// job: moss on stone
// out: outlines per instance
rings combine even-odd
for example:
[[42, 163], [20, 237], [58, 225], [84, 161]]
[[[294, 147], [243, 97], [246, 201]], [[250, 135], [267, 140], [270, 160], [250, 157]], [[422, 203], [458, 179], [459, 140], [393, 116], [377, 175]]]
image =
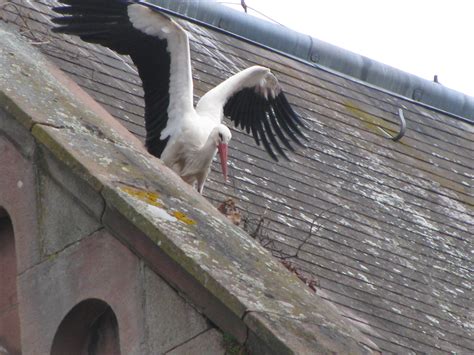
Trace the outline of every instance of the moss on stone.
[[64, 148], [64, 147], [51, 132], [54, 128], [49, 127], [36, 124], [32, 130], [32, 135], [51, 152], [55, 157], [63, 162], [74, 172], [89, 183], [94, 190], [100, 191], [102, 187], [102, 184], [99, 179], [86, 168], [84, 166], [70, 151]]
[[33, 124], [33, 119], [32, 121], [31, 116], [24, 112], [15, 102], [12, 98], [7, 95], [4, 91], [0, 90], [0, 106], [8, 113], [16, 119], [19, 123], [29, 130], [30, 130]]
[[223, 343], [225, 351], [225, 355], [247, 355], [247, 352], [244, 346], [237, 341], [231, 334], [227, 333], [223, 333]]

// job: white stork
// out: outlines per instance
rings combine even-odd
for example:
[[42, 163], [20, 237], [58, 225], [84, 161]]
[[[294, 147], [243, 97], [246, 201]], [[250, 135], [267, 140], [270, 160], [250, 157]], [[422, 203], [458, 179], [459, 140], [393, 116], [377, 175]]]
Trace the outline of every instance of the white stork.
[[222, 172], [227, 179], [227, 148], [232, 135], [230, 131], [222, 122], [224, 115], [252, 135], [259, 146], [260, 140], [272, 158], [278, 160], [275, 152], [288, 159], [280, 144], [293, 151], [290, 140], [302, 145], [296, 135], [304, 138], [298, 127], [304, 126], [287, 101], [276, 78], [267, 67], [256, 66], [250, 67], [229, 78], [202, 96], [194, 109], [193, 104], [193, 84], [188, 36], [185, 30], [173, 20], [161, 13], [155, 5], [142, 1], [110, 0], [60, 0], [65, 6], [54, 7], [54, 11], [65, 16], [53, 18], [53, 22], [58, 25], [53, 31], [68, 34], [78, 35], [84, 41], [103, 45], [121, 54], [129, 55], [136, 66], [143, 85], [145, 106], [146, 146], [149, 152], [159, 158], [189, 184], [196, 185], [198, 192], [202, 192], [214, 156], [219, 152]]

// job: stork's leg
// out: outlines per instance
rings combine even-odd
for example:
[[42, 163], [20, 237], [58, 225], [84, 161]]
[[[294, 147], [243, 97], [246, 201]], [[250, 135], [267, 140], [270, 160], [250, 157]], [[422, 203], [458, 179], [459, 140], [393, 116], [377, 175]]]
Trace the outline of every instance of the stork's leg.
[[198, 182], [198, 187], [197, 189], [200, 194], [202, 194], [205, 183], [205, 180], [203, 181], [199, 183]]
[[206, 179], [207, 175], [204, 177], [199, 177], [197, 180], [197, 189], [200, 194], [202, 194]]
[[195, 175], [190, 175], [192, 176], [181, 176], [182, 180], [198, 190], [199, 193], [202, 194], [202, 191], [204, 186], [205, 180], [198, 179], [197, 180]]

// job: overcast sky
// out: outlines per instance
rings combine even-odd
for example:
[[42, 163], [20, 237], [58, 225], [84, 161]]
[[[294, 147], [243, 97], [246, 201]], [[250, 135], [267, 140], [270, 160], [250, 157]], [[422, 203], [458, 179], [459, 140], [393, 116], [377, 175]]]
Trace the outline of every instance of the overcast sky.
[[[474, 97], [474, 1], [470, 0], [297, 0], [245, 0], [248, 6], [261, 12], [286, 26], [314, 37], [427, 79], [432, 81], [434, 74], [438, 75], [439, 83]], [[250, 9], [249, 14], [258, 15]], [[241, 9], [240, 5], [232, 8]]]

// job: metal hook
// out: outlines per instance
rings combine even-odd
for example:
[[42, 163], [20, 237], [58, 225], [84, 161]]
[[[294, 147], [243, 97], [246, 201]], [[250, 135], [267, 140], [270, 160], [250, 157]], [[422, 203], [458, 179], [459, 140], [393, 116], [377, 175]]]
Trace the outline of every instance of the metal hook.
[[404, 117], [403, 111], [400, 107], [399, 109], [400, 129], [399, 133], [395, 136], [393, 136], [384, 129], [380, 127], [378, 127], [387, 137], [388, 138], [396, 142], [397, 141], [401, 139], [404, 135], [406, 131], [406, 121]]

